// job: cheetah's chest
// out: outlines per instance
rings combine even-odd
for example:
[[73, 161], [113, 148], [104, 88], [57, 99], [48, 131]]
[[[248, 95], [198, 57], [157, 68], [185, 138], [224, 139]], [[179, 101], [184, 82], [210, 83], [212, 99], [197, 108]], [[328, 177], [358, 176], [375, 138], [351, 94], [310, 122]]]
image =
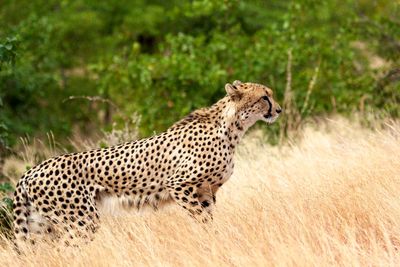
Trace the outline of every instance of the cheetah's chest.
[[223, 183], [227, 181], [231, 176], [233, 174], [234, 166], [233, 160], [231, 160], [227, 165], [225, 171], [222, 175], [221, 183]]

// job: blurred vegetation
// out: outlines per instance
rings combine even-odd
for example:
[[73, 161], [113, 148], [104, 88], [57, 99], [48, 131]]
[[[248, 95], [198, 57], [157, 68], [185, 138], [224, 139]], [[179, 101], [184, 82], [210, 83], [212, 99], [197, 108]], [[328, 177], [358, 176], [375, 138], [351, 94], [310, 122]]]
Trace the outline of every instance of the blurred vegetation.
[[11, 194], [15, 191], [11, 184], [7, 182], [8, 183], [0, 183], [0, 237], [10, 238], [13, 236], [12, 229], [12, 222], [13, 218], [12, 213], [12, 206], [13, 202], [11, 198]]
[[[44, 134], [50, 130], [57, 136], [70, 134], [74, 127], [87, 134], [93, 129], [109, 129], [113, 121], [122, 126], [124, 119], [134, 114], [141, 115], [140, 134], [145, 135], [164, 130], [175, 121], [194, 109], [211, 104], [224, 95], [224, 83], [237, 79], [263, 83], [275, 89], [278, 101], [283, 101], [287, 80], [288, 52], [291, 56], [291, 100], [298, 109], [301, 117], [337, 112], [345, 114], [367, 110], [385, 111], [392, 116], [399, 116], [400, 88], [400, 11], [398, 1], [344, 0], [313, 1], [309, 0], [289, 1], [234, 1], [206, 0], [202, 1], [120, 0], [97, 1], [91, 0], [62, 1], [48, 0], [2, 0], [0, 11], [0, 148], [3, 152], [14, 145], [19, 136]], [[95, 96], [98, 101], [88, 101], [86, 96]], [[71, 95], [79, 97], [68, 100]]]

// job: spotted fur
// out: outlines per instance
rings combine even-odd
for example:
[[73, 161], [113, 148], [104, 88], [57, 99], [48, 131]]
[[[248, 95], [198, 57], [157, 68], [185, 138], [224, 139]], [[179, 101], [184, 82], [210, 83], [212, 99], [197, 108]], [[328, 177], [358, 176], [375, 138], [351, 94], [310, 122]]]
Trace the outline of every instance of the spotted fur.
[[14, 200], [14, 232], [17, 240], [31, 239], [35, 234], [52, 233], [64, 230], [72, 238], [78, 236], [90, 237], [99, 225], [99, 209], [109, 197], [117, 197], [122, 204], [139, 210], [147, 206], [157, 209], [162, 203], [175, 202], [200, 222], [205, 222], [212, 218], [212, 209], [216, 200], [216, 192], [230, 177], [234, 168], [233, 157], [235, 149], [246, 130], [258, 120], [263, 120], [270, 124], [277, 118], [281, 110], [280, 106], [273, 100], [272, 90], [260, 84], [235, 82], [225, 86], [227, 95], [211, 107], [197, 110], [176, 123], [165, 132], [151, 137], [107, 148], [62, 155], [47, 160], [27, 171], [17, 184]]

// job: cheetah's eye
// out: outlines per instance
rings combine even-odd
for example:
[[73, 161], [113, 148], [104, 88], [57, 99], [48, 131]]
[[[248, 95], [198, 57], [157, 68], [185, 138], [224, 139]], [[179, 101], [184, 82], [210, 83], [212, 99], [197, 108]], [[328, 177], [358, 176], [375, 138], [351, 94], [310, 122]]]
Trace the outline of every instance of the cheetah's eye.
[[263, 96], [262, 99], [268, 101], [269, 100], [268, 96]]

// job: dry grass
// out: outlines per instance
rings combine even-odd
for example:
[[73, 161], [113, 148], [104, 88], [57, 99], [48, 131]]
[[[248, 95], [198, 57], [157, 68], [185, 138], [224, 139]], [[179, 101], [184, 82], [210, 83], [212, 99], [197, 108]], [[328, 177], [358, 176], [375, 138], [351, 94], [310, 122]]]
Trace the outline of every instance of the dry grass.
[[334, 265], [357, 266], [400, 266], [400, 260], [400, 152], [400, 123], [390, 123], [383, 129], [367, 130], [340, 119], [318, 125], [318, 131], [310, 127], [305, 129], [301, 141], [277, 147], [269, 147], [262, 143], [255, 132], [248, 136], [241, 147], [236, 160], [237, 164], [233, 177], [218, 193], [215, 221], [206, 229], [192, 221], [182, 210], [174, 206], [156, 213], [131, 214], [130, 216], [104, 217], [102, 226], [94, 241], [78, 248], [65, 248], [42, 244], [23, 256], [17, 256], [10, 247], [0, 248], [0, 266], [228, 266], [321, 266]]

